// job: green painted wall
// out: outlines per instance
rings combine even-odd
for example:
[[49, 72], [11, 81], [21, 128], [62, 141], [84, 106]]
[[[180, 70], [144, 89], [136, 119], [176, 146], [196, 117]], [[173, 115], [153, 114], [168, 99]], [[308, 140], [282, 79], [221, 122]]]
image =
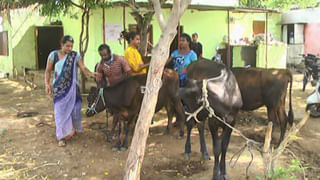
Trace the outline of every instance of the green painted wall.
[[[9, 26], [10, 52], [10, 56], [6, 57], [0, 56], [0, 71], [6, 70], [11, 71], [14, 64], [20, 72], [22, 66], [36, 68], [36, 47], [35, 26], [47, 26], [51, 20], [47, 17], [41, 17], [37, 9], [33, 10], [29, 8], [11, 11], [11, 26]], [[185, 32], [191, 35], [194, 31], [199, 34], [199, 40], [203, 45], [203, 56], [210, 59], [216, 54], [215, 49], [217, 45], [225, 49], [228, 29], [227, 18], [227, 11], [209, 11], [187, 10], [181, 19], [180, 23], [183, 27]], [[91, 10], [90, 25], [90, 35], [88, 51], [84, 58], [85, 64], [92, 71], [94, 66], [100, 59], [97, 49], [99, 45], [103, 42], [103, 34], [102, 9]], [[253, 33], [252, 26], [252, 20], [265, 20], [265, 13], [232, 13], [231, 11], [230, 16], [234, 19], [230, 26], [231, 40], [240, 37], [251, 37]], [[78, 8], [74, 8], [73, 12], [68, 15], [52, 18], [52, 20], [59, 20], [63, 21], [64, 35], [71, 34], [75, 39], [74, 50], [79, 51], [79, 38], [81, 27], [81, 12]], [[106, 15], [105, 18], [106, 24], [110, 23], [123, 24], [123, 7], [110, 7], [105, 10]], [[281, 21], [281, 15], [273, 12], [269, 17], [268, 31], [272, 33], [276, 39], [280, 39], [281, 35], [281, 26], [279, 22]], [[124, 51], [123, 40], [121, 45], [118, 41], [107, 41], [114, 53], [122, 55]], [[155, 16], [152, 21], [153, 29], [153, 41], [155, 45], [160, 38], [161, 32]], [[126, 6], [126, 24], [125, 28], [128, 29], [129, 24], [137, 24], [130, 14], [131, 9]], [[242, 66], [243, 62], [240, 55], [240, 51], [234, 50], [234, 60], [233, 64], [237, 66]], [[166, 20], [170, 13], [169, 8], [162, 11]]]
[[[266, 21], [266, 13], [244, 13], [234, 12], [229, 14], [233, 20], [230, 25], [231, 27], [231, 31], [230, 35], [231, 39], [231, 43], [238, 43], [235, 41], [241, 38], [245, 38], [252, 39], [253, 31], [253, 21]], [[283, 62], [282, 58], [286, 53], [283, 48], [284, 44], [282, 45], [278, 45], [274, 47], [270, 45], [268, 53], [268, 68], [271, 67], [285, 68], [286, 61]], [[281, 41], [281, 14], [277, 13], [268, 13], [268, 33], [271, 33], [276, 40]], [[233, 50], [233, 67], [244, 67], [244, 62], [241, 57], [241, 47], [235, 47]], [[265, 59], [264, 55], [266, 50], [263, 50], [262, 45], [265, 49], [265, 45], [262, 44], [258, 46], [257, 52], [256, 67], [265, 67]], [[274, 52], [281, 53], [281, 60], [273, 58], [273, 54]], [[281, 48], [277, 51], [274, 50], [281, 46]]]
[[36, 47], [35, 26], [42, 26], [49, 23], [49, 18], [40, 16], [38, 10], [39, 9], [27, 8], [13, 10], [10, 11], [11, 19], [11, 40], [12, 38], [13, 65], [17, 67], [18, 72], [22, 73], [22, 66], [23, 66], [35, 69], [37, 68], [36, 55]]
[[228, 32], [227, 15], [227, 11], [203, 11], [191, 10], [187, 10], [180, 20], [181, 24], [184, 28], [184, 32], [188, 33], [190, 35], [195, 32], [197, 32], [199, 36], [199, 42], [201, 42], [203, 46], [203, 56], [210, 59], [216, 54], [216, 46], [218, 45], [222, 48], [223, 36], [227, 36]]
[[11, 48], [12, 44], [10, 36], [11, 36], [11, 32], [10, 27], [7, 21], [6, 22], [7, 17], [6, 14], [2, 14], [3, 20], [3, 25], [2, 23], [3, 31], [8, 31], [8, 38], [9, 44], [8, 42], [9, 47], [8, 48], [9, 52], [9, 56], [0, 56], [0, 72], [3, 73], [10, 73], [11, 76], [13, 67], [12, 58], [12, 52]]
[[[285, 45], [274, 45], [270, 46], [269, 44], [268, 49], [268, 57], [267, 62], [268, 60], [267, 67], [268, 68], [281, 68], [285, 69], [286, 67], [286, 62], [287, 46]], [[259, 44], [257, 52], [257, 67], [260, 67], [265, 68], [266, 63], [265, 58], [266, 47], [265, 44]]]

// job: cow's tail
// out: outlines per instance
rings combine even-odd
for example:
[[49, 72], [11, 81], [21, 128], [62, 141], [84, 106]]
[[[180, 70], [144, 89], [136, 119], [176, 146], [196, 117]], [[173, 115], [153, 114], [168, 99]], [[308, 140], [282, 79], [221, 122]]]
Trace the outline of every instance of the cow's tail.
[[293, 76], [291, 72], [289, 70], [289, 75], [290, 79], [289, 81], [290, 85], [289, 94], [289, 106], [288, 117], [288, 121], [291, 127], [293, 124], [294, 116], [292, 108], [292, 90]]

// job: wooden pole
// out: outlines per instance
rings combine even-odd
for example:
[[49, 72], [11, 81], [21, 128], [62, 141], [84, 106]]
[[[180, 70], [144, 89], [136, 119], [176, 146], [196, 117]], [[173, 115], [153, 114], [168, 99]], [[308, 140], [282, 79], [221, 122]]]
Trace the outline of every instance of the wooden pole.
[[271, 164], [272, 160], [272, 153], [270, 147], [270, 145], [272, 137], [272, 129], [273, 123], [269, 121], [268, 126], [266, 133], [264, 146], [263, 150], [262, 155], [265, 171], [264, 170], [266, 179], [268, 175], [272, 170]]
[[[102, 17], [103, 15], [102, 19], [103, 23], [102, 22], [103, 26], [103, 41], [104, 45], [106, 42], [106, 31], [105, 16], [105, 8], [103, 5], [102, 10]], [[103, 4], [105, 1], [106, 0], [103, 0]]]
[[181, 31], [180, 22], [179, 20], [178, 27], [178, 33], [177, 31], [178, 35], [178, 39], [177, 37], [178, 42], [177, 44], [178, 46], [178, 50], [180, 46], [180, 41]]
[[228, 37], [227, 52], [227, 64], [230, 69], [231, 67], [231, 59], [230, 55], [231, 57], [230, 46], [230, 11], [228, 8], [227, 12], [228, 24]]
[[266, 41], [265, 45], [266, 43], [266, 47], [265, 52], [266, 50], [265, 55], [265, 68], [268, 68], [268, 12], [266, 12], [266, 34], [265, 32], [266, 36]]
[[[123, 6], [123, 30], [126, 30], [126, 8], [124, 3]], [[126, 41], [124, 38], [124, 50], [126, 50]]]

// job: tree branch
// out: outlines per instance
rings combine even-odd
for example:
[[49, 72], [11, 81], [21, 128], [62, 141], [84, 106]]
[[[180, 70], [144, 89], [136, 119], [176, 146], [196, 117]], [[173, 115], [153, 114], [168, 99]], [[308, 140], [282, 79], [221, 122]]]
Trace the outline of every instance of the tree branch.
[[82, 6], [77, 4], [72, 1], [70, 1], [72, 5], [73, 5], [81, 9], [86, 9]]
[[157, 0], [152, 0], [154, 6], [154, 10], [155, 10], [159, 25], [161, 29], [161, 31], [164, 31], [166, 25], [165, 22], [161, 8], [160, 2]]
[[183, 0], [180, 4], [180, 9], [182, 9], [182, 12], [181, 10], [179, 16], [181, 17], [182, 16], [184, 12], [187, 8], [191, 2], [191, 0]]

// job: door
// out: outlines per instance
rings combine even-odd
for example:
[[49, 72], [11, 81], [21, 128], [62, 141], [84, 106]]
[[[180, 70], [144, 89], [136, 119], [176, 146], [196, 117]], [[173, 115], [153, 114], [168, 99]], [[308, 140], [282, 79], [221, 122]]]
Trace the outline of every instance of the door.
[[56, 50], [60, 48], [60, 40], [62, 39], [63, 35], [63, 27], [61, 26], [47, 26], [45, 27], [37, 27], [36, 30], [36, 41], [37, 49], [37, 65], [38, 69], [44, 69], [46, 68], [47, 60], [48, 56], [51, 51]]

